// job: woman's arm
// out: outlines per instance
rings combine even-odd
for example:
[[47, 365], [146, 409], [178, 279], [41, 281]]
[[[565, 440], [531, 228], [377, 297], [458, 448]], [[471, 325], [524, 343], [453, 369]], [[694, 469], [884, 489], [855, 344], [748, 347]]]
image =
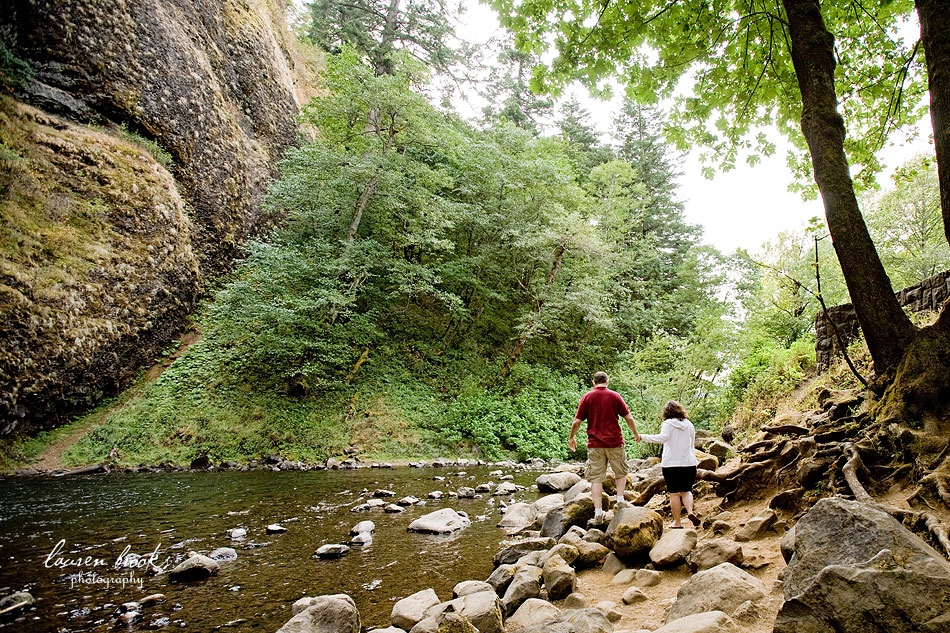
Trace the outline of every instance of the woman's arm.
[[671, 435], [671, 426], [664, 421], [659, 434], [641, 434], [640, 437], [641, 441], [650, 443], [665, 444], [669, 442]]

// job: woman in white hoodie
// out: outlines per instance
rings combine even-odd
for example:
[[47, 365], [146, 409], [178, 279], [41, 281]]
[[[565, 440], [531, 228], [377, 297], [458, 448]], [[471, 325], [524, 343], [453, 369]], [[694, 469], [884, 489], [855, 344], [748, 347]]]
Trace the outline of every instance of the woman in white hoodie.
[[641, 434], [639, 439], [645, 442], [663, 444], [661, 464], [663, 474], [669, 496], [673, 520], [672, 529], [681, 529], [681, 509], [685, 508], [688, 519], [697, 527], [700, 519], [693, 513], [693, 501], [692, 488], [695, 482], [698, 461], [695, 454], [695, 430], [693, 425], [687, 418], [687, 413], [679, 402], [669, 401], [664, 408], [661, 432], [655, 435]]

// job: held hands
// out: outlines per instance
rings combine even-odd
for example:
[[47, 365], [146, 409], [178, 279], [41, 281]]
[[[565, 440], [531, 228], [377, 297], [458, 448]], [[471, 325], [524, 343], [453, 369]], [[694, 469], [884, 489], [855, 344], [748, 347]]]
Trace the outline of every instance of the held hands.
[[639, 433], [635, 433], [635, 440], [636, 442], [640, 442], [642, 441], [641, 436]]

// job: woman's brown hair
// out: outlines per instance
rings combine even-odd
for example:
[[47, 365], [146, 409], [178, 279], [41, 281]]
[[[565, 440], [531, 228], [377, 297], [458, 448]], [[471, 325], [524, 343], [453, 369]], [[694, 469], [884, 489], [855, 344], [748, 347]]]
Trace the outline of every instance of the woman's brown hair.
[[687, 413], [683, 405], [675, 401], [669, 401], [665, 406], [663, 410], [663, 419], [677, 418], [682, 419], [687, 419]]

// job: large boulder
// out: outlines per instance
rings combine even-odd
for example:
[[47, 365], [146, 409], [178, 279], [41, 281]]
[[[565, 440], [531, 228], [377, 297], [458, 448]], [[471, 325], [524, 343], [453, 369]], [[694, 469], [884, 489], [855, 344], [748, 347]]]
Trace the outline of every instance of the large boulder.
[[777, 617], [774, 630], [778, 633], [879, 633], [932, 633], [950, 630], [950, 563], [926, 543], [885, 512], [873, 505], [837, 498], [821, 499], [795, 526], [794, 555], [783, 576], [783, 590], [786, 600]]
[[535, 511], [537, 516], [542, 517], [555, 508], [563, 506], [565, 502], [563, 494], [557, 493], [543, 496], [539, 498], [531, 504], [532, 509]]
[[451, 533], [469, 526], [471, 522], [467, 517], [460, 514], [450, 508], [444, 508], [424, 515], [411, 522], [407, 531], [435, 534]]
[[484, 581], [469, 580], [458, 583], [453, 587], [453, 596], [457, 598], [485, 591], [494, 592], [494, 587], [490, 584]]
[[432, 587], [415, 593], [396, 602], [392, 610], [391, 617], [392, 625], [408, 631], [426, 617], [426, 612], [432, 607], [441, 603]]
[[515, 530], [521, 529], [532, 524], [537, 516], [537, 512], [530, 504], [524, 503], [516, 503], [509, 506], [505, 511], [504, 515], [497, 525], [497, 527]]
[[666, 621], [668, 623], [683, 617], [708, 611], [720, 611], [730, 614], [741, 604], [747, 601], [757, 602], [767, 595], [767, 589], [761, 581], [730, 563], [724, 563], [708, 570], [697, 573], [679, 588], [676, 599], [669, 612]]
[[474, 593], [443, 603], [430, 607], [425, 614], [424, 622], [438, 617], [442, 614], [452, 612], [456, 613], [476, 627], [479, 633], [504, 633], [502, 604], [497, 595], [492, 591]]
[[576, 609], [562, 610], [553, 623], [566, 623], [572, 625], [576, 633], [612, 633], [613, 629], [613, 625], [609, 620], [606, 615], [596, 608], [587, 608], [583, 609]]
[[510, 632], [537, 625], [547, 622], [556, 618], [560, 612], [559, 608], [547, 601], [534, 598], [525, 601], [506, 622], [506, 630]]
[[505, 547], [495, 554], [493, 558], [493, 564], [497, 567], [504, 564], [510, 564], [515, 563], [529, 553], [539, 551], [552, 549], [556, 544], [553, 538], [541, 538], [525, 539], [513, 543]]
[[503, 564], [498, 566], [486, 580], [486, 583], [493, 587], [495, 591], [498, 595], [503, 596], [514, 576], [515, 572], [515, 565], [511, 564]]
[[592, 499], [588, 496], [583, 494], [578, 496], [572, 501], [566, 503], [562, 506], [552, 509], [546, 514], [541, 530], [542, 536], [558, 539], [567, 532], [571, 526], [585, 527], [590, 519], [594, 517], [594, 507]]
[[740, 630], [733, 620], [726, 614], [721, 611], [710, 611], [686, 616], [669, 623], [652, 633], [736, 633]]
[[518, 566], [502, 600], [502, 604], [505, 614], [511, 616], [528, 598], [539, 598], [541, 587], [542, 569], [531, 565]]
[[592, 488], [591, 483], [585, 480], [580, 480], [564, 493], [564, 499], [565, 503], [569, 503], [574, 500], [579, 496], [583, 494], [589, 494]]
[[352, 599], [344, 595], [314, 597], [310, 606], [293, 617], [279, 629], [276, 633], [360, 633], [361, 626], [359, 613]]
[[620, 508], [616, 510], [606, 532], [607, 546], [619, 556], [624, 557], [631, 557], [649, 552], [659, 539], [663, 530], [662, 519], [658, 513], [648, 508], [635, 506]]
[[576, 573], [572, 567], [564, 559], [559, 556], [551, 556], [544, 565], [543, 570], [543, 582], [548, 594], [549, 600], [558, 600], [564, 598], [573, 592], [576, 586]]
[[607, 547], [595, 542], [581, 541], [575, 545], [579, 555], [572, 563], [577, 569], [585, 569], [595, 567], [602, 565], [610, 551]]
[[736, 542], [723, 538], [716, 538], [704, 542], [690, 552], [687, 558], [687, 563], [692, 572], [702, 571], [709, 569], [726, 562], [738, 566], [745, 560], [742, 548]]
[[169, 572], [169, 580], [176, 582], [190, 582], [204, 579], [217, 574], [220, 569], [218, 562], [206, 556], [198, 554], [194, 554], [183, 561]]
[[657, 568], [674, 566], [684, 561], [696, 545], [698, 538], [696, 531], [691, 529], [677, 529], [666, 532], [649, 551], [649, 558]]
[[536, 483], [540, 492], [561, 492], [569, 489], [581, 480], [581, 477], [574, 473], [570, 472], [560, 472], [541, 475], [536, 479]]

